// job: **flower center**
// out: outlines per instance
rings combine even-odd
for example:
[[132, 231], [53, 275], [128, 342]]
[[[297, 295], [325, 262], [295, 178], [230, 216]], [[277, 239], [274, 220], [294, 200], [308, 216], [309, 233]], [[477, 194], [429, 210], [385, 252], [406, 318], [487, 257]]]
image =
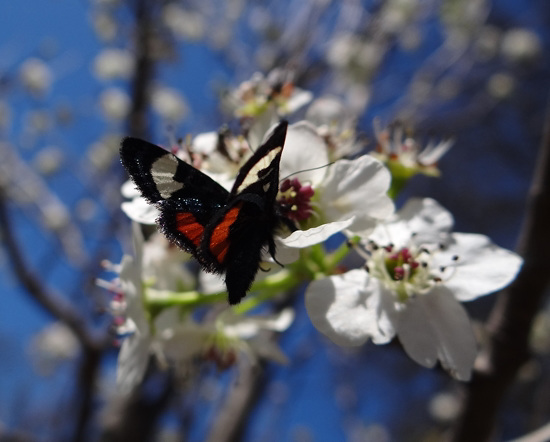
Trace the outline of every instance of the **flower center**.
[[388, 246], [385, 250], [389, 253], [385, 259], [385, 263], [386, 269], [392, 279], [396, 281], [413, 278], [420, 264], [411, 253], [409, 249], [405, 247], [393, 253], [393, 246]]
[[425, 248], [412, 245], [398, 249], [391, 245], [381, 247], [371, 241], [368, 245], [369, 257], [367, 261], [367, 268], [371, 276], [377, 278], [389, 289], [395, 292], [399, 302], [404, 303], [410, 298], [416, 295], [425, 293], [436, 284], [442, 281], [443, 270], [436, 271], [432, 264], [432, 254]]
[[220, 348], [215, 345], [211, 345], [211, 346], [207, 348], [203, 355], [204, 359], [213, 362], [217, 367], [221, 371], [225, 370], [229, 368], [234, 365], [237, 359], [236, 353], [233, 348], [224, 349]]
[[283, 209], [285, 216], [290, 219], [296, 221], [302, 221], [308, 219], [313, 212], [311, 201], [314, 194], [314, 190], [310, 185], [303, 186], [297, 178], [284, 180], [280, 187], [280, 190], [278, 196], [278, 201]]

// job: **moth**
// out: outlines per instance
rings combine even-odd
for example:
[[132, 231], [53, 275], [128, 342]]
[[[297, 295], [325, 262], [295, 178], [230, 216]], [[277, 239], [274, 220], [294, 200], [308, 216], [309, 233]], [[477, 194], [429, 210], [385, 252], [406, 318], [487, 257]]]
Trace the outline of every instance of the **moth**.
[[279, 168], [287, 130], [287, 121], [282, 121], [275, 128], [265, 143], [259, 147], [240, 169], [230, 192], [208, 176], [162, 148], [143, 140], [135, 138], [125, 138], [121, 144], [120, 153], [122, 163], [143, 197], [161, 211], [156, 223], [167, 238], [184, 250], [192, 254], [204, 269], [212, 273], [224, 274], [229, 304], [237, 304], [246, 295], [260, 267], [262, 252], [266, 248], [275, 261], [275, 250], [274, 233], [282, 225], [292, 226], [292, 222], [284, 216], [284, 209], [276, 200], [279, 187]]

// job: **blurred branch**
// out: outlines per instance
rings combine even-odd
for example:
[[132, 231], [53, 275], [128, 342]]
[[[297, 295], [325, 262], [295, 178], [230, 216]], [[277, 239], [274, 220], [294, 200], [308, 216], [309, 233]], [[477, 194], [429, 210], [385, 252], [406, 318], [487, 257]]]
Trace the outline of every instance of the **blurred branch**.
[[537, 165], [529, 196], [526, 216], [518, 245], [518, 252], [524, 257], [524, 264], [515, 281], [500, 295], [488, 321], [488, 329], [490, 336], [490, 344], [485, 354], [480, 355], [478, 362], [483, 361], [475, 372], [466, 396], [462, 415], [452, 439], [455, 442], [467, 441], [472, 442], [489, 440], [494, 430], [496, 414], [507, 389], [514, 380], [520, 368], [530, 358], [529, 337], [534, 318], [541, 305], [550, 280], [550, 273], [548, 269], [548, 250], [550, 250], [550, 218], [550, 108], [546, 116], [546, 125]]
[[135, 5], [135, 46], [136, 62], [135, 73], [131, 87], [131, 97], [132, 105], [128, 120], [129, 135], [141, 138], [148, 138], [148, 125], [147, 111], [150, 99], [150, 89], [154, 73], [154, 63], [152, 50], [153, 42], [154, 17], [152, 9], [155, 8], [157, 1], [136, 0]]
[[211, 442], [228, 442], [241, 439], [239, 437], [256, 397], [262, 389], [262, 385], [265, 380], [264, 369], [264, 365], [247, 364], [243, 364], [239, 367], [238, 378], [233, 384], [220, 411], [216, 414], [206, 441]]
[[79, 372], [79, 388], [77, 392], [77, 400], [80, 401], [80, 408], [72, 441], [79, 442], [84, 440], [88, 430], [88, 423], [93, 412], [94, 400], [94, 391], [96, 383], [96, 378], [101, 360], [102, 352], [102, 348], [88, 348], [83, 357]]
[[22, 206], [33, 206], [38, 213], [38, 218], [45, 229], [51, 231], [59, 241], [65, 254], [73, 265], [82, 265], [86, 259], [86, 250], [81, 232], [70, 217], [70, 211], [57, 195], [52, 192], [46, 182], [30, 167], [22, 160], [13, 146], [5, 142], [0, 142], [0, 156], [2, 160], [0, 164], [0, 183], [7, 198], [22, 202]]
[[174, 379], [170, 371], [160, 371], [154, 362], [154, 358], [150, 358], [150, 362], [143, 384], [152, 383], [155, 388], [136, 388], [127, 396], [118, 396], [106, 414], [103, 427], [103, 431], [99, 440], [105, 442], [147, 441], [153, 440], [158, 419], [162, 414], [175, 393]]
[[17, 243], [15, 234], [10, 223], [4, 189], [0, 187], [0, 231], [7, 254], [16, 276], [23, 286], [31, 296], [35, 300], [47, 311], [54, 317], [66, 324], [77, 337], [82, 345], [88, 349], [94, 349], [103, 348], [106, 341], [104, 336], [96, 336], [87, 328], [85, 319], [71, 303], [63, 297], [47, 288], [44, 282], [39, 279], [29, 268]]
[[[242, 364], [238, 366], [237, 378], [232, 385], [226, 396], [225, 401], [212, 421], [211, 427], [208, 436], [205, 440], [209, 442], [229, 442], [242, 439], [242, 433], [245, 429], [246, 424], [251, 411], [258, 400], [264, 393], [264, 388], [267, 382], [265, 369], [266, 367], [266, 360], [261, 360], [256, 363], [251, 362]], [[293, 301], [298, 299], [290, 294], [274, 304], [272, 309], [277, 313], [288, 307], [293, 306]], [[275, 340], [279, 337], [277, 333], [273, 332], [265, 332], [269, 339]]]
[[83, 349], [83, 357], [79, 373], [79, 392], [77, 396], [80, 406], [77, 415], [77, 422], [74, 440], [82, 440], [92, 409], [92, 401], [95, 378], [103, 350], [109, 342], [109, 334], [96, 335], [87, 327], [85, 317], [65, 298], [47, 288], [44, 282], [37, 277], [29, 268], [17, 243], [15, 234], [10, 223], [4, 189], [0, 186], [0, 231], [7, 254], [16, 276], [31, 297], [54, 317], [68, 326], [78, 339]]

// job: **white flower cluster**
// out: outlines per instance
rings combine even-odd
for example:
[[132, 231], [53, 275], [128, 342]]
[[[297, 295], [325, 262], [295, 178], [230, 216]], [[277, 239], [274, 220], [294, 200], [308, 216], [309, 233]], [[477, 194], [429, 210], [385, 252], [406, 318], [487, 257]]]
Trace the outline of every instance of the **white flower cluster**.
[[[341, 156], [357, 150], [353, 131], [345, 113], [334, 112], [334, 98], [323, 98], [321, 103], [313, 102], [307, 114], [315, 117], [289, 125], [280, 166], [281, 185], [277, 202], [291, 208], [288, 215], [298, 228], [294, 232], [280, 231], [276, 239], [278, 260], [286, 267], [264, 264], [270, 270], [260, 275], [242, 305], [220, 309], [224, 287], [219, 278], [201, 272], [197, 281], [189, 272], [183, 273], [182, 252], [178, 252], [166, 242], [152, 249], [153, 238], [144, 243], [138, 228], [134, 229], [135, 257], [125, 256], [120, 266], [113, 268], [120, 274], [114, 283], [103, 283], [115, 293], [112, 307], [120, 335], [126, 334], [119, 356], [118, 381], [126, 390], [141, 380], [150, 354], [154, 354], [160, 362], [174, 365], [188, 373], [192, 362], [211, 360], [223, 369], [236, 362], [241, 354], [284, 362], [286, 358], [264, 331], [284, 331], [292, 324], [293, 312], [286, 309], [275, 315], [258, 317], [244, 314], [264, 300], [309, 281], [305, 297], [308, 315], [317, 329], [338, 345], [357, 346], [370, 340], [382, 345], [397, 337], [410, 357], [423, 366], [432, 367], [438, 362], [457, 379], [469, 380], [477, 350], [468, 315], [460, 303], [491, 293], [507, 285], [514, 279], [522, 264], [520, 257], [491, 243], [487, 236], [451, 232], [453, 217], [435, 201], [430, 199], [412, 200], [395, 213], [390, 187], [413, 175], [411, 168], [429, 168], [434, 175], [436, 162], [449, 148], [447, 141], [424, 152], [414, 140], [376, 127], [380, 153], [387, 155], [380, 161], [370, 154], [347, 159]], [[186, 141], [184, 146], [170, 146], [171, 151], [229, 189], [241, 165], [282, 115], [305, 105], [312, 95], [293, 87], [288, 76], [277, 73], [278, 83], [258, 75], [232, 95], [234, 114], [246, 123], [245, 136], [235, 136], [226, 132], [202, 134]], [[137, 223], [153, 224], [159, 213], [126, 183], [122, 193], [132, 201], [122, 204], [124, 212]], [[350, 251], [349, 246], [363, 258], [364, 265], [344, 272], [339, 262]], [[338, 232], [348, 241], [336, 252], [327, 253], [321, 244]], [[219, 307], [199, 321], [194, 314], [195, 307], [215, 304]], [[401, 157], [403, 168], [389, 167], [386, 160], [398, 163]], [[404, 168], [408, 176], [395, 177], [395, 173]]]

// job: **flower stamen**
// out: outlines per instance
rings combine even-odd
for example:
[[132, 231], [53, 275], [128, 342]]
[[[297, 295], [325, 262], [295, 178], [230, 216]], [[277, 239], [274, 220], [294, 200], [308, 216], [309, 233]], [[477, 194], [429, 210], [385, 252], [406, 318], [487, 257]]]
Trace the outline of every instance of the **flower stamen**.
[[281, 185], [278, 200], [279, 203], [283, 209], [285, 216], [290, 219], [296, 221], [302, 221], [307, 219], [312, 215], [313, 211], [311, 200], [314, 194], [314, 189], [308, 185], [303, 186], [297, 178], [283, 180]]

